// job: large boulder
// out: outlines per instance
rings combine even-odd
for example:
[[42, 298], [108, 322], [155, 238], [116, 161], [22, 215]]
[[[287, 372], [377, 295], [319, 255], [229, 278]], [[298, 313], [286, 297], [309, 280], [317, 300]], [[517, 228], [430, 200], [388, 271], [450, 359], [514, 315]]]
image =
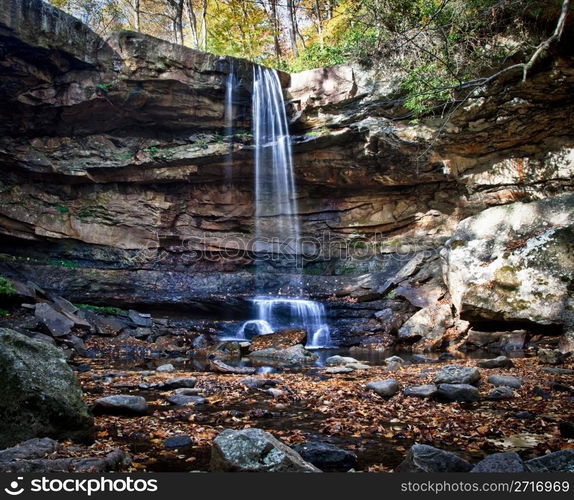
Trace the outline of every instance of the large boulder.
[[357, 456], [353, 452], [336, 446], [330, 443], [319, 441], [310, 441], [303, 444], [296, 445], [292, 448], [304, 459], [322, 470], [329, 471], [346, 471], [357, 466]]
[[463, 318], [484, 321], [524, 322], [550, 326], [555, 325], [570, 333], [574, 328], [574, 300], [571, 293], [574, 279], [574, 194], [565, 194], [528, 203], [519, 202], [491, 208], [460, 222], [455, 232], [442, 252], [444, 278], [449, 288], [453, 303]]
[[69, 438], [82, 441], [91, 439], [93, 432], [93, 420], [84, 401], [81, 388], [73, 372], [66, 362], [61, 351], [48, 343], [34, 340], [12, 330], [1, 328], [0, 333], [0, 417], [0, 448], [10, 446], [21, 441], [35, 437], [49, 436], [56, 438]]
[[517, 453], [513, 452], [505, 452], [503, 453], [496, 453], [487, 457], [475, 465], [471, 471], [474, 473], [516, 473], [527, 472], [523, 461]]
[[454, 325], [454, 320], [451, 312], [450, 305], [434, 305], [428, 306], [420, 310], [404, 323], [397, 333], [400, 340], [407, 341], [418, 341], [422, 340], [424, 345], [430, 348], [437, 348], [441, 346], [443, 338], [448, 329]]
[[437, 384], [477, 384], [481, 377], [480, 372], [476, 368], [458, 365], [446, 365], [434, 376], [434, 382]]
[[472, 469], [472, 465], [453, 453], [438, 449], [428, 445], [416, 444], [410, 448], [405, 460], [399, 464], [394, 472], [428, 472], [432, 473], [443, 472], [468, 472]]
[[268, 433], [260, 429], [251, 428], [239, 430], [226, 429], [214, 439], [211, 457], [211, 471], [216, 472], [321, 472], [318, 468], [307, 462], [296, 452]]
[[530, 472], [574, 472], [574, 449], [565, 449], [526, 461], [525, 463], [526, 467]]

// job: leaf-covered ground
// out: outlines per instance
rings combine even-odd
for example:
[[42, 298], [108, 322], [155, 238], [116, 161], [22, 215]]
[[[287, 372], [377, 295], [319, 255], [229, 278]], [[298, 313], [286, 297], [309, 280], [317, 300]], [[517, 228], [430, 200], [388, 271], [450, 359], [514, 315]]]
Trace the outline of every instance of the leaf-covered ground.
[[[554, 375], [543, 370], [536, 358], [514, 359], [515, 367], [510, 369], [481, 369], [482, 377], [479, 388], [483, 398], [493, 386], [485, 380], [491, 373], [523, 377], [524, 383], [516, 392], [516, 398], [508, 401], [485, 401], [470, 404], [444, 403], [405, 396], [400, 392], [387, 401], [364, 387], [369, 381], [394, 377], [401, 387], [431, 383], [434, 374], [447, 363], [408, 365], [391, 373], [384, 367], [376, 367], [347, 374], [328, 375], [322, 368], [310, 368], [301, 372], [256, 375], [279, 380], [280, 396], [263, 389], [252, 390], [239, 382], [246, 376], [179, 370], [172, 373], [143, 372], [131, 370], [112, 371], [104, 359], [92, 364], [92, 370], [79, 375], [89, 404], [99, 397], [115, 394], [137, 394], [146, 397], [151, 413], [145, 417], [96, 416], [97, 440], [90, 451], [102, 453], [114, 447], [126, 449], [133, 459], [132, 470], [178, 471], [189, 470], [208, 470], [211, 444], [215, 436], [226, 428], [258, 427], [269, 431], [288, 444], [304, 442], [309, 438], [323, 439], [355, 452], [359, 459], [359, 471], [390, 471], [401, 461], [410, 445], [419, 442], [454, 451], [473, 462], [490, 453], [512, 449], [529, 458], [574, 445], [574, 441], [561, 438], [558, 422], [574, 418], [574, 375]], [[174, 377], [197, 377], [197, 387], [208, 402], [203, 406], [174, 407], [165, 400], [173, 392], [139, 388], [141, 384], [153, 385]], [[169, 450], [164, 447], [164, 438], [181, 434], [190, 435], [193, 444], [185, 449]], [[520, 419], [514, 414], [526, 410], [535, 415], [533, 419]], [[475, 365], [473, 360], [456, 360], [457, 364]], [[548, 391], [549, 395], [537, 395], [536, 387]]]

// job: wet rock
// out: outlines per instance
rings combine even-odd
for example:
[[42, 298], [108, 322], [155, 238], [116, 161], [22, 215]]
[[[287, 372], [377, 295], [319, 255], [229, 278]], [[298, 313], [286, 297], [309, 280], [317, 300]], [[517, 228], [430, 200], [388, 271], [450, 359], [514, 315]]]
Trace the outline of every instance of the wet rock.
[[352, 363], [359, 363], [359, 361], [354, 358], [350, 357], [346, 357], [338, 355], [333, 356], [329, 357], [325, 360], [325, 364], [328, 366], [335, 366], [346, 365]]
[[272, 348], [251, 352], [249, 356], [252, 360], [269, 362], [272, 363], [295, 365], [302, 365], [312, 363], [317, 359], [317, 356], [309, 351], [305, 350], [301, 344], [284, 349], [272, 349]]
[[227, 429], [217, 436], [213, 442], [210, 467], [212, 472], [321, 472], [318, 468], [307, 462], [295, 451], [268, 433], [260, 429], [251, 428], [249, 429], [237, 430]]
[[435, 363], [438, 361], [437, 360], [425, 355], [419, 354], [412, 354], [411, 359], [412, 363], [419, 364], [424, 364]]
[[574, 449], [565, 449], [542, 456], [525, 462], [526, 468], [531, 472], [574, 472]]
[[275, 387], [281, 383], [280, 381], [273, 379], [265, 378], [250, 377], [239, 380], [239, 383], [251, 389], [265, 389]]
[[406, 458], [395, 470], [395, 472], [424, 472], [428, 473], [457, 472], [469, 472], [472, 468], [471, 464], [452, 453], [426, 445], [416, 444], [410, 448]]
[[293, 446], [293, 450], [300, 454], [304, 460], [324, 471], [346, 471], [357, 466], [357, 456], [352, 452], [336, 446], [332, 444], [320, 441], [310, 441], [303, 444]]
[[38, 303], [35, 308], [35, 317], [39, 319], [48, 329], [54, 337], [60, 337], [68, 335], [74, 326], [74, 322], [62, 314], [58, 312], [48, 303]]
[[556, 375], [574, 375], [574, 370], [561, 368], [551, 367], [546, 367], [542, 368], [542, 371]]
[[5, 447], [36, 436], [48, 436], [58, 438], [70, 438], [76, 440], [90, 440], [93, 433], [93, 421], [84, 402], [81, 388], [73, 372], [66, 362], [60, 350], [46, 343], [35, 340], [9, 329], [0, 328], [0, 412], [0, 447]]
[[126, 322], [115, 316], [104, 316], [99, 314], [89, 313], [88, 316], [90, 321], [95, 327], [96, 331], [99, 335], [108, 336], [115, 336], [122, 332], [127, 326]]
[[21, 443], [13, 447], [6, 449], [0, 451], [0, 462], [8, 462], [18, 460], [39, 458], [57, 451], [60, 447], [58, 442], [50, 438], [34, 438]]
[[90, 365], [86, 363], [84, 363], [80, 364], [71, 366], [72, 369], [80, 373], [85, 373], [90, 371], [91, 370], [91, 366]]
[[183, 387], [185, 388], [179, 388], [174, 390], [173, 393], [175, 395], [192, 396], [196, 396], [201, 395], [201, 389], [195, 388], [187, 388]]
[[165, 365], [161, 365], [156, 368], [156, 371], [160, 373], [171, 373], [175, 371], [175, 369], [173, 365], [171, 364], [163, 364]]
[[275, 398], [279, 398], [284, 395], [284, 391], [278, 389], [272, 388], [270, 388], [265, 391], [273, 397]]
[[490, 390], [487, 396], [487, 399], [492, 400], [507, 400], [515, 398], [515, 394], [511, 387], [505, 386], [499, 386], [491, 390]]
[[394, 379], [388, 379], [386, 380], [375, 381], [369, 382], [366, 386], [366, 388], [373, 391], [380, 396], [384, 398], [389, 398], [396, 394], [399, 390], [398, 382]]
[[491, 369], [494, 368], [512, 368], [514, 365], [511, 359], [505, 356], [499, 356], [492, 359], [484, 360], [477, 362], [477, 366], [481, 368]]
[[570, 439], [574, 438], [574, 423], [569, 421], [563, 421], [559, 423], [559, 428], [561, 437], [568, 439]]
[[552, 396], [550, 392], [543, 388], [539, 387], [534, 387], [533, 392], [536, 396], [541, 398], [544, 400], [548, 400], [552, 399]]
[[332, 367], [327, 367], [325, 370], [326, 373], [331, 374], [339, 374], [350, 373], [354, 371], [354, 369], [348, 366], [330, 366]]
[[504, 453], [496, 453], [487, 457], [475, 465], [470, 472], [477, 473], [516, 473], [527, 472], [524, 462], [518, 454], [514, 452], [506, 452]]
[[481, 377], [480, 373], [476, 368], [457, 365], [447, 365], [438, 372], [434, 379], [435, 384], [477, 384]]
[[165, 439], [163, 444], [166, 449], [173, 449], [184, 448], [192, 445], [193, 441], [188, 435], [175, 435], [177, 436], [172, 436]]
[[150, 328], [153, 326], [153, 322], [149, 316], [150, 315], [144, 315], [133, 310], [129, 310], [128, 315], [129, 319], [138, 327]]
[[558, 365], [563, 363], [566, 357], [563, 353], [558, 350], [550, 349], [538, 349], [537, 355], [539, 362], [545, 364]]
[[498, 375], [490, 375], [487, 380], [487, 382], [495, 386], [505, 386], [517, 389], [522, 386], [522, 379], [514, 376]]
[[48, 438], [28, 440], [12, 448], [0, 451], [0, 472], [25, 473], [32, 473], [41, 474], [59, 472], [67, 472], [101, 473], [121, 470], [130, 463], [129, 456], [121, 450], [115, 449], [103, 457], [92, 457], [54, 458], [49, 455], [61, 448], [60, 444]]
[[414, 386], [408, 387], [403, 390], [403, 394], [406, 396], [416, 397], [423, 398], [430, 398], [435, 396], [438, 390], [437, 386], [433, 384], [429, 384], [425, 385]]
[[351, 363], [344, 365], [344, 367], [349, 368], [355, 371], [356, 370], [367, 370], [371, 368], [370, 366], [363, 363], [362, 363], [356, 362], [358, 363]]
[[137, 416], [146, 415], [148, 411], [147, 401], [142, 396], [128, 395], [113, 395], [105, 397], [96, 400], [92, 409], [93, 413], [99, 415], [114, 415]]
[[438, 385], [438, 390], [436, 394], [437, 397], [448, 401], [463, 402], [474, 402], [480, 400], [480, 395], [477, 388], [468, 384], [454, 384], [444, 383]]
[[140, 339], [144, 339], [150, 337], [152, 334], [152, 330], [151, 328], [139, 327], [135, 327], [137, 328], [130, 329], [129, 333], [132, 337]]
[[532, 413], [528, 411], [517, 411], [514, 416], [519, 419], [530, 420], [535, 418], [535, 415]]
[[398, 356], [390, 356], [384, 360], [386, 364], [392, 364], [390, 363], [402, 365], [406, 363], [404, 359]]
[[165, 381], [161, 384], [161, 388], [165, 390], [170, 390], [184, 388], [194, 388], [197, 382], [197, 378], [193, 377], [189, 377], [187, 378], [178, 378], [170, 379]]
[[278, 349], [285, 349], [300, 344], [305, 345], [307, 337], [307, 331], [303, 329], [285, 329], [269, 334], [256, 336], [252, 338], [249, 348], [251, 352], [269, 348]]
[[234, 366], [229, 365], [218, 359], [214, 357], [210, 357], [209, 361], [209, 365], [212, 370], [216, 372], [223, 373], [249, 374], [254, 374], [258, 370], [254, 367]]
[[185, 406], [190, 405], [197, 406], [201, 406], [205, 405], [207, 401], [204, 397], [198, 396], [193, 396], [177, 394], [178, 395], [173, 395], [166, 398], [167, 401], [171, 404], [179, 406]]

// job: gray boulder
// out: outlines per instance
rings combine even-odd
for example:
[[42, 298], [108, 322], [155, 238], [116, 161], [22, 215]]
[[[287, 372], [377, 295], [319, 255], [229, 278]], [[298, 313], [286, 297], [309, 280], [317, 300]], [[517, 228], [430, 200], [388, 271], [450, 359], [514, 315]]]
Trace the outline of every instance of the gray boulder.
[[517, 377], [512, 376], [500, 375], [490, 375], [487, 380], [491, 384], [495, 386], [505, 386], [517, 389], [522, 386], [522, 379]]
[[96, 414], [137, 416], [147, 414], [148, 409], [146, 401], [143, 397], [132, 395], [113, 395], [97, 399], [94, 404], [92, 411]]
[[504, 453], [496, 453], [487, 457], [474, 466], [470, 472], [475, 473], [514, 473], [527, 472], [524, 462], [518, 454], [514, 452], [506, 452]]
[[357, 456], [352, 452], [329, 443], [318, 441], [310, 441], [303, 444], [297, 445], [292, 448], [306, 461], [325, 471], [346, 471], [357, 466]]
[[403, 390], [403, 394], [406, 396], [416, 397], [423, 398], [430, 398], [436, 395], [438, 389], [436, 385], [432, 384], [423, 385], [415, 386], [408, 387]]
[[39, 319], [48, 329], [54, 337], [59, 337], [68, 335], [75, 324], [72, 320], [54, 309], [49, 303], [38, 303], [35, 308], [35, 317]]
[[307, 462], [295, 451], [268, 433], [260, 429], [251, 428], [238, 430], [227, 429], [217, 436], [213, 442], [211, 458], [211, 471], [216, 472], [321, 472], [318, 468]]
[[490, 390], [487, 396], [487, 399], [496, 401], [497, 400], [507, 400], [515, 398], [515, 394], [511, 387], [505, 386], [500, 386]]
[[162, 389], [171, 390], [183, 388], [194, 388], [198, 380], [194, 377], [189, 377], [187, 378], [176, 378], [167, 380], [162, 383], [161, 386]]
[[405, 460], [398, 465], [394, 472], [440, 473], [447, 472], [468, 472], [472, 469], [472, 465], [453, 453], [438, 449], [431, 446], [419, 444], [415, 444], [410, 448]]
[[35, 340], [9, 329], [0, 328], [0, 416], [0, 449], [25, 440], [39, 436], [47, 436], [64, 439], [69, 438], [82, 441], [91, 439], [93, 434], [93, 420], [84, 402], [81, 388], [72, 370], [66, 362], [61, 351], [48, 343]]
[[566, 449], [545, 455], [544, 456], [529, 460], [525, 464], [527, 469], [531, 472], [574, 472], [574, 449]]
[[492, 368], [512, 368], [514, 365], [511, 359], [505, 356], [498, 356], [498, 357], [491, 359], [479, 361], [477, 364], [478, 367], [483, 368], [491, 369]]
[[174, 366], [170, 363], [166, 364], [164, 364], [157, 367], [156, 370], [159, 373], [171, 373], [175, 371], [175, 370]]
[[350, 357], [346, 357], [338, 355], [333, 355], [335, 356], [328, 357], [325, 361], [325, 365], [330, 366], [337, 366], [357, 363], [359, 361], [354, 358]]
[[366, 386], [366, 388], [373, 391], [380, 396], [384, 398], [389, 398], [396, 394], [399, 390], [399, 386], [396, 380], [391, 378], [391, 379], [369, 382]]
[[436, 396], [441, 399], [458, 402], [474, 402], [480, 400], [480, 395], [477, 388], [468, 384], [439, 384]]
[[207, 403], [205, 397], [194, 395], [188, 395], [176, 394], [166, 398], [169, 403], [178, 406], [185, 406], [189, 405], [198, 406], [202, 406]]
[[476, 384], [481, 378], [480, 372], [476, 368], [458, 365], [447, 365], [440, 370], [435, 376], [434, 381], [437, 384]]

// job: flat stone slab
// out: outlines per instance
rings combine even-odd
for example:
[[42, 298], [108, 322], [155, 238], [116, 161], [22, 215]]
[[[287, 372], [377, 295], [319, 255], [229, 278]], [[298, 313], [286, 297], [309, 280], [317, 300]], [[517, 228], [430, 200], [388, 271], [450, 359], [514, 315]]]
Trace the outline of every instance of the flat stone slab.
[[143, 415], [147, 414], [148, 408], [146, 401], [143, 397], [132, 395], [114, 395], [97, 399], [94, 404], [92, 410], [94, 414], [125, 415]]

